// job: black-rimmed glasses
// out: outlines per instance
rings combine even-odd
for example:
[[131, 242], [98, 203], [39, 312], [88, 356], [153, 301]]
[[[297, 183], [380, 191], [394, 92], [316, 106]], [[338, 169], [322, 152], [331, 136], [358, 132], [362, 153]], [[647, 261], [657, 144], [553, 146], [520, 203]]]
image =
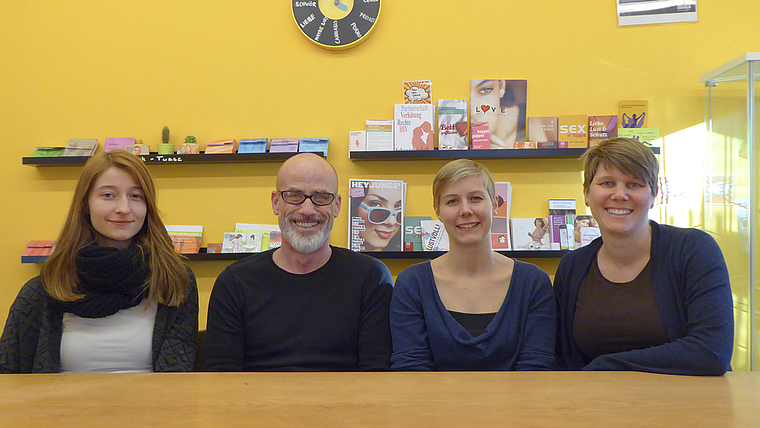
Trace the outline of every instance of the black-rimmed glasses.
[[310, 199], [313, 204], [317, 206], [326, 206], [330, 204], [334, 201], [336, 194], [325, 192], [319, 192], [312, 194], [306, 194], [300, 191], [292, 190], [288, 190], [284, 191], [279, 191], [280, 196], [286, 203], [294, 205], [301, 205], [306, 199]]

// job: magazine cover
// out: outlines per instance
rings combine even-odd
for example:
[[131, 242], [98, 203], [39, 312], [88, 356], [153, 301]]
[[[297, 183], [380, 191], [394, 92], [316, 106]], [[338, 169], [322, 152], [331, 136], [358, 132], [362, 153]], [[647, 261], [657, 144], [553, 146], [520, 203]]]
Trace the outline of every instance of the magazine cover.
[[403, 240], [405, 185], [403, 181], [397, 180], [349, 179], [349, 213], [348, 248], [354, 251], [403, 251]]
[[509, 222], [511, 203], [512, 188], [510, 182], [495, 182], [497, 209], [494, 215], [491, 228], [491, 239], [492, 249], [497, 250], [510, 250], [511, 241], [509, 231]]
[[449, 241], [447, 233], [442, 222], [437, 220], [422, 220], [420, 223], [423, 251], [449, 251]]
[[434, 106], [430, 104], [396, 104], [394, 107], [394, 148], [397, 151], [408, 150], [434, 150], [435, 124]]
[[547, 250], [551, 249], [551, 245], [548, 230], [549, 225], [548, 218], [516, 218], [510, 219], [512, 240], [513, 244], [513, 250]]
[[515, 142], [525, 142], [527, 91], [527, 80], [486, 80], [477, 79], [471, 80], [470, 105], [470, 123], [472, 128], [488, 124], [490, 143], [490, 149], [512, 149]]

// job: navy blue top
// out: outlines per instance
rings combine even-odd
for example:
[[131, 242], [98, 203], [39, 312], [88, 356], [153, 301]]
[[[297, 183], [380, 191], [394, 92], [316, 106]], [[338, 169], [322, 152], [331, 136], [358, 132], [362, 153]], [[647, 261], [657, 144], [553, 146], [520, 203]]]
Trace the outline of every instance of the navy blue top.
[[398, 275], [392, 296], [390, 321], [394, 352], [391, 358], [391, 368], [395, 370], [549, 370], [555, 367], [554, 349], [556, 322], [556, 308], [548, 275], [537, 267], [527, 263], [515, 261], [511, 281], [504, 301], [483, 334], [474, 337], [451, 316], [440, 299], [435, 282], [430, 261], [408, 267]]
[[652, 236], [650, 259], [656, 305], [664, 323], [670, 343], [648, 348], [605, 354], [591, 360], [579, 350], [573, 335], [573, 323], [578, 292], [581, 283], [603, 242], [599, 237], [588, 245], [565, 255], [560, 262], [554, 284], [559, 314], [557, 356], [560, 368], [571, 370], [626, 370], [685, 375], [721, 375], [730, 369], [734, 334], [732, 294], [726, 265], [720, 249], [714, 239], [703, 231], [663, 225], [650, 221]]

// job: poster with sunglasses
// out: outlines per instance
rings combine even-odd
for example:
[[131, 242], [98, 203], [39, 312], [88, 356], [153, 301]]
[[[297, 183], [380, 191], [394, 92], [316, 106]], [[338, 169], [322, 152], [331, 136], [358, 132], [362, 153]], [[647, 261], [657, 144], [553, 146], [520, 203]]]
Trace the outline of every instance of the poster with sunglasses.
[[349, 207], [350, 213], [348, 237], [348, 248], [354, 251], [403, 251], [404, 212], [406, 189], [405, 183], [400, 180], [349, 179]]

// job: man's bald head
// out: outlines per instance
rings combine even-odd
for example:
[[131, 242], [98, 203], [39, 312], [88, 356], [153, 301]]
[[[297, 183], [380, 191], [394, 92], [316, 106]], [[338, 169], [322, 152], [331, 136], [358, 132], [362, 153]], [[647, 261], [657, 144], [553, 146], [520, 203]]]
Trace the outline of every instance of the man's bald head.
[[330, 186], [327, 190], [333, 193], [338, 193], [338, 176], [336, 171], [333, 166], [322, 157], [312, 153], [301, 153], [290, 158], [283, 163], [278, 171], [276, 183], [277, 190], [286, 190], [289, 183], [293, 178], [297, 177], [299, 181], [324, 181]]

